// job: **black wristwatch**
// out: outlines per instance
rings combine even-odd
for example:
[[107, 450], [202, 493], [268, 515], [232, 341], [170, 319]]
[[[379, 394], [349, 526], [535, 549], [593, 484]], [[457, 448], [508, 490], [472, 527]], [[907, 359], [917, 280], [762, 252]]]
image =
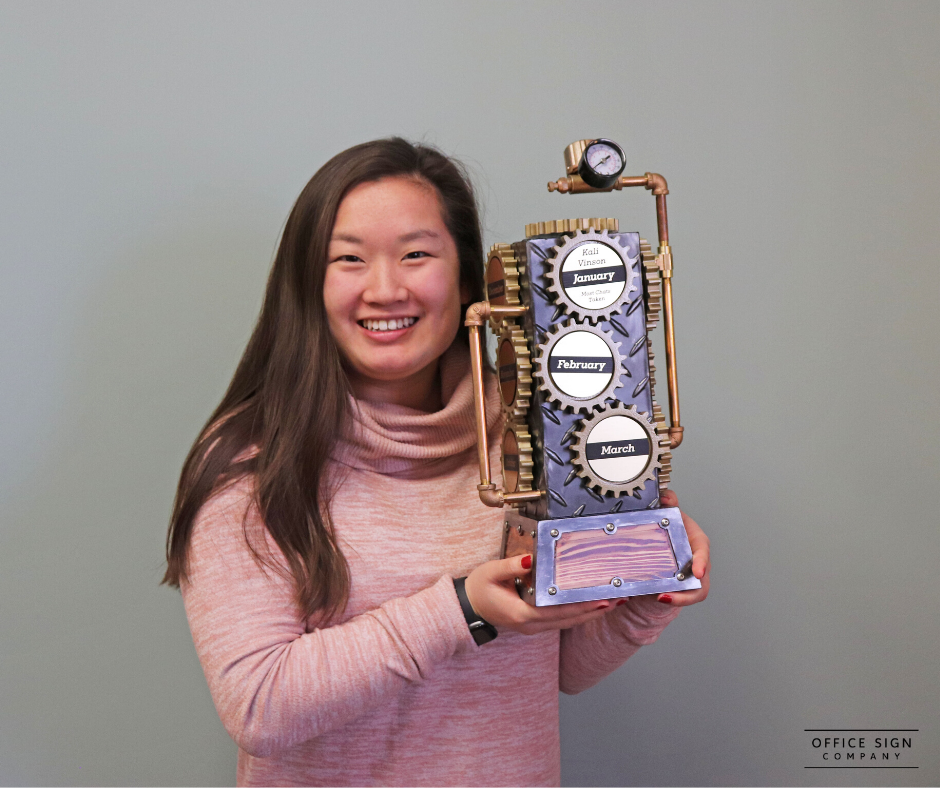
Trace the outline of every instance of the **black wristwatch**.
[[454, 579], [455, 590], [463, 613], [473, 638], [477, 645], [482, 645], [493, 640], [499, 635], [495, 627], [477, 614], [473, 609], [466, 592], [465, 585], [466, 577]]

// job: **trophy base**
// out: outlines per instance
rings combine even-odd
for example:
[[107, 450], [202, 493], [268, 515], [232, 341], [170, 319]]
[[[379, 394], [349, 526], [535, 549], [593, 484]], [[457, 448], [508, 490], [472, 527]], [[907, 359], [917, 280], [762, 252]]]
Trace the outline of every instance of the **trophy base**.
[[531, 553], [533, 557], [532, 572], [525, 578], [518, 578], [516, 582], [521, 597], [535, 607], [697, 589], [702, 585], [691, 573], [692, 553], [679, 508], [661, 508], [575, 518], [535, 521], [507, 507], [502, 550], [502, 558]]

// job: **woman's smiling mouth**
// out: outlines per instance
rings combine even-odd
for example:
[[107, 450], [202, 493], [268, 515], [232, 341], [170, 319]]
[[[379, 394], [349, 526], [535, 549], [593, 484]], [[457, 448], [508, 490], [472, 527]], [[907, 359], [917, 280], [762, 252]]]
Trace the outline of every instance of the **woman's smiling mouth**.
[[417, 317], [405, 317], [401, 318], [381, 319], [365, 319], [357, 321], [359, 325], [371, 332], [381, 332], [398, 330], [410, 327], [416, 323], [418, 319]]

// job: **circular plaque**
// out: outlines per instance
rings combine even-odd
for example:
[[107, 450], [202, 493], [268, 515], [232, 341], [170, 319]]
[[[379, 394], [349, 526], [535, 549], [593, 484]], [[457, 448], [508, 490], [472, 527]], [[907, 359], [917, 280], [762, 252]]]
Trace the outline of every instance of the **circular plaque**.
[[632, 417], [624, 415], [613, 415], [598, 422], [587, 436], [585, 450], [586, 460], [593, 474], [616, 485], [626, 485], [644, 474], [649, 464], [652, 449], [649, 430]]
[[610, 383], [614, 373], [615, 361], [611, 347], [598, 335], [586, 330], [579, 330], [564, 335], [552, 346], [549, 355], [549, 374], [554, 385], [564, 394], [577, 399], [592, 399], [603, 393]]
[[621, 256], [609, 245], [596, 241], [588, 241], [577, 246], [566, 256], [561, 267], [561, 286], [568, 299], [578, 306], [586, 309], [599, 310], [607, 309], [618, 303], [627, 283], [628, 271]]

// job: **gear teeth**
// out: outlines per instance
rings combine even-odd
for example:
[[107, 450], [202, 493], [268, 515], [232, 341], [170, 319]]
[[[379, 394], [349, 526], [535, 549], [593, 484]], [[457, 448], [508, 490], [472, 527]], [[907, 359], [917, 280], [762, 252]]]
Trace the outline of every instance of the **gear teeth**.
[[671, 463], [672, 455], [670, 449], [671, 440], [668, 434], [668, 428], [665, 416], [657, 402], [653, 399], [653, 418], [656, 432], [659, 438], [659, 444], [662, 449], [661, 463], [661, 467], [658, 474], [658, 481], [660, 492], [667, 489], [670, 481], [672, 468]]
[[656, 373], [656, 367], [654, 363], [654, 353], [651, 339], [647, 338], [648, 368], [649, 366], [649, 383], [651, 394], [654, 393], [656, 382], [655, 371]]
[[657, 326], [662, 305], [662, 289], [661, 270], [650, 245], [646, 240], [640, 238], [640, 254], [644, 277], [644, 286], [646, 297], [646, 326], [648, 332], [652, 330]]
[[619, 220], [615, 218], [581, 218], [575, 219], [552, 220], [545, 222], [530, 223], [525, 225], [525, 233], [527, 238], [543, 235], [567, 233], [571, 233], [577, 230], [605, 230], [611, 232], [619, 232]]
[[[536, 365], [535, 376], [538, 381], [538, 389], [544, 393], [546, 401], [558, 403], [558, 407], [573, 412], [586, 412], [602, 406], [607, 399], [613, 398], [616, 389], [623, 386], [621, 379], [623, 372], [623, 357], [620, 352], [621, 344], [615, 340], [613, 333], [589, 325], [587, 321], [580, 322], [576, 319], [571, 319], [563, 323], [552, 326], [542, 343], [538, 345], [535, 360]], [[603, 339], [611, 351], [614, 371], [611, 380], [603, 390], [593, 397], [585, 399], [580, 399], [569, 396], [559, 389], [551, 379], [549, 368], [549, 358], [552, 349], [561, 338], [577, 331], [583, 331]]]
[[[520, 275], [525, 267], [520, 264], [511, 245], [503, 243], [496, 243], [491, 247], [488, 255], [485, 276], [486, 297], [488, 302], [495, 305], [517, 305], [521, 304], [520, 295]], [[490, 324], [494, 331], [498, 331], [500, 327], [499, 323], [491, 318]]]
[[[639, 289], [636, 283], [638, 273], [634, 267], [636, 260], [627, 257], [625, 250], [618, 240], [610, 237], [608, 230], [596, 231], [592, 229], [585, 230], [577, 229], [573, 234], [565, 235], [560, 243], [554, 247], [552, 256], [548, 258], [548, 269], [546, 276], [549, 281], [546, 289], [553, 293], [559, 305], [572, 315], [589, 320], [595, 324], [602, 320], [606, 320], [621, 309], [630, 299], [630, 294]], [[587, 241], [599, 242], [614, 250], [627, 270], [623, 293], [609, 306], [598, 309], [592, 309], [580, 306], [567, 295], [561, 281], [561, 268], [569, 253]]]
[[[497, 345], [497, 363], [499, 367], [501, 400], [503, 411], [508, 419], [522, 419], [530, 407], [532, 391], [532, 368], [529, 350], [524, 331], [519, 327], [504, 324]], [[510, 381], [502, 379], [504, 360], [510, 354], [504, 351], [504, 343], [508, 343], [511, 348], [511, 357], [515, 370], [512, 402], [507, 402], [505, 384]]]
[[[505, 426], [503, 435], [501, 461], [502, 465], [503, 483], [506, 492], [526, 492], [532, 490], [533, 476], [532, 442], [530, 434], [524, 422], [518, 419], [511, 419]], [[509, 483], [514, 474], [516, 482], [514, 486]], [[511, 457], [515, 457], [514, 461], [510, 460]], [[511, 467], [515, 463], [515, 468]]]
[[[648, 480], [655, 479], [657, 472], [661, 470], [664, 456], [669, 453], [663, 448], [663, 439], [648, 414], [639, 412], [635, 405], [627, 406], [616, 400], [600, 412], [590, 412], [580, 423], [576, 431], [573, 449], [574, 462], [584, 480], [585, 487], [594, 489], [602, 495], [630, 495], [642, 488]], [[620, 484], [604, 479], [593, 472], [587, 459], [587, 440], [593, 428], [601, 421], [611, 416], [629, 416], [644, 428], [650, 445], [650, 454], [648, 463], [642, 474], [632, 480]], [[668, 447], [668, 436], [665, 445]]]

